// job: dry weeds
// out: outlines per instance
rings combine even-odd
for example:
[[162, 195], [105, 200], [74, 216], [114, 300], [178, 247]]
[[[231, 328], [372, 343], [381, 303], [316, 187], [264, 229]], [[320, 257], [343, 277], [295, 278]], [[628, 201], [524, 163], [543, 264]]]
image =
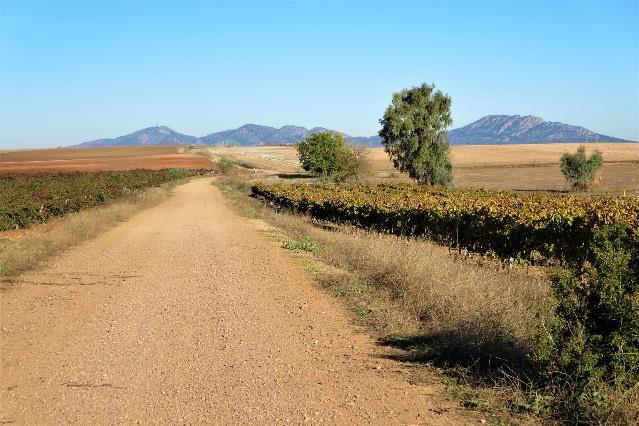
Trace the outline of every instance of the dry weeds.
[[[568, 189], [564, 178], [560, 171], [559, 162], [563, 153], [575, 151], [579, 145], [574, 143], [563, 143], [559, 144], [533, 144], [470, 146], [455, 146], [451, 147], [454, 179], [455, 185], [462, 187], [479, 187], [509, 190], [543, 190], [560, 191]], [[602, 177], [602, 184], [595, 192], [606, 192], [639, 194], [639, 143], [588, 143], [588, 150], [598, 149], [603, 153], [605, 161]], [[223, 156], [249, 162], [275, 173], [293, 174], [301, 171], [294, 146], [271, 147], [266, 145], [254, 147], [228, 147], [200, 148], [193, 151], [205, 154]], [[368, 157], [374, 182], [408, 181], [407, 176], [399, 173], [394, 169], [387, 155], [382, 148], [372, 148]]]
[[[251, 185], [244, 175], [218, 178], [217, 182], [239, 213], [252, 218], [261, 218], [276, 228], [268, 233], [284, 247], [305, 247], [313, 242], [313, 250], [295, 250], [295, 255], [327, 290], [341, 299], [357, 320], [374, 332], [380, 339], [380, 344], [393, 346], [402, 349], [396, 358], [402, 362], [418, 362], [441, 368], [446, 372], [451, 396], [463, 406], [476, 411], [484, 412], [498, 423], [537, 423], [539, 418], [529, 413], [542, 413], [543, 407], [535, 407], [538, 396], [528, 375], [531, 367], [527, 356], [532, 350], [539, 322], [535, 315], [549, 315], [552, 300], [545, 274], [516, 267], [510, 273], [495, 263], [478, 264], [475, 260], [463, 259], [442, 247], [421, 239], [408, 239], [320, 223], [301, 216], [275, 212], [262, 203], [247, 197]], [[415, 369], [414, 380], [419, 381], [420, 374], [431, 374], [433, 369]]]
[[87, 210], [66, 216], [57, 223], [40, 233], [29, 233], [18, 239], [11, 238], [3, 239], [0, 234], [0, 275], [14, 275], [34, 268], [45, 259], [79, 243], [97, 236], [119, 222], [126, 220], [139, 211], [155, 205], [168, 197], [170, 193], [171, 185], [161, 188], [153, 188], [138, 194], [134, 194], [124, 199], [119, 199], [106, 206]]
[[[320, 256], [332, 265], [352, 271], [386, 298], [393, 306], [393, 310], [401, 310], [405, 317], [403, 330], [398, 339], [391, 338], [387, 342], [413, 348], [422, 347], [430, 352], [427, 357], [433, 359], [440, 358], [464, 364], [481, 363], [487, 368], [496, 368], [506, 362], [509, 368], [523, 363], [533, 344], [535, 315], [549, 311], [548, 285], [544, 275], [528, 274], [523, 270], [510, 273], [487, 266], [483, 267], [449, 254], [446, 249], [424, 240], [400, 238], [357, 230], [340, 229], [332, 231], [313, 225], [307, 220], [288, 215], [277, 215], [270, 218], [274, 224], [298, 235], [304, 236], [326, 248]], [[398, 332], [391, 328], [385, 330], [386, 334]]]
[[[318, 223], [296, 215], [276, 213], [255, 200], [250, 200], [243, 195], [249, 186], [240, 176], [231, 179], [223, 178], [219, 183], [243, 215], [262, 218], [284, 232], [282, 239], [296, 238], [317, 243], [321, 249], [301, 255], [311, 258], [309, 269], [315, 272], [320, 282], [343, 299], [348, 307], [380, 336], [380, 343], [394, 346], [407, 350], [400, 360], [424, 362], [448, 369], [454, 377], [464, 376], [461, 382], [481, 386], [472, 391], [461, 391], [470, 406], [485, 404], [483, 398], [507, 400], [510, 404], [526, 403], [531, 382], [527, 375], [530, 368], [527, 355], [531, 352], [538, 329], [537, 315], [549, 315], [552, 299], [545, 274], [516, 267], [510, 272], [493, 263], [482, 265], [451, 253], [445, 248], [422, 239], [409, 239]], [[233, 188], [239, 188], [240, 192], [233, 192]]]

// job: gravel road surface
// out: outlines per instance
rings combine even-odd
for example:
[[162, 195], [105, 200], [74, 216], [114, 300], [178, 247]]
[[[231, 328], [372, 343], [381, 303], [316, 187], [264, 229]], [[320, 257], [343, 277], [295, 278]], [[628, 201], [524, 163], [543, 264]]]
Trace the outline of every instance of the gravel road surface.
[[0, 419], [1, 423], [32, 424], [77, 423], [226, 424], [323, 423], [334, 424], [438, 424], [466, 423], [440, 383], [412, 384], [410, 368], [388, 358], [391, 349], [380, 347], [364, 330], [354, 325], [339, 302], [316, 287], [304, 269], [286, 252], [264, 237], [255, 222], [238, 216], [227, 207], [224, 197], [209, 179], [197, 179], [175, 189], [174, 195], [162, 204], [145, 211], [96, 238], [57, 256], [42, 268], [0, 285], [1, 326]]

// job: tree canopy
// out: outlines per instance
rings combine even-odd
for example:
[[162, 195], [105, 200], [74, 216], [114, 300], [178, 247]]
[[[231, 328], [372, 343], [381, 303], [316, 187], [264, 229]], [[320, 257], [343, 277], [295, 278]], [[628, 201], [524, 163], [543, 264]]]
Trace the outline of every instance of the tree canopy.
[[336, 132], [323, 132], [310, 135], [305, 139], [297, 143], [298, 158], [304, 170], [318, 175], [329, 176], [338, 181], [357, 176], [364, 173], [366, 168], [366, 152], [361, 149], [351, 149], [342, 135]]
[[573, 154], [565, 153], [561, 158], [560, 164], [561, 170], [567, 181], [573, 189], [580, 190], [585, 190], [596, 184], [601, 170], [603, 166], [603, 156], [601, 152], [596, 149], [588, 159], [586, 153], [586, 149], [583, 145], [578, 148], [577, 152]]
[[448, 127], [453, 123], [450, 112], [451, 106], [451, 98], [440, 91], [435, 91], [435, 85], [422, 84], [424, 85], [403, 90], [394, 94], [391, 102], [380, 121], [382, 128], [379, 133], [385, 150], [389, 155], [395, 167], [402, 172], [408, 173], [410, 177], [420, 183], [431, 185], [439, 184], [444, 186], [452, 181], [452, 167], [449, 157], [449, 146], [446, 134]]

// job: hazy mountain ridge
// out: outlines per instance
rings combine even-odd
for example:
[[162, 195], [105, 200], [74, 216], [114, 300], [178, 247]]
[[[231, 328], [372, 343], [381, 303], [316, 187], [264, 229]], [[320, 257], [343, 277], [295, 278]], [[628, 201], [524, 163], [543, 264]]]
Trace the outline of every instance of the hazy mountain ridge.
[[620, 142], [625, 140], [597, 133], [582, 127], [556, 122], [546, 121], [539, 117], [531, 116], [507, 115], [488, 115], [470, 124], [448, 132], [448, 139], [452, 145], [487, 144], [543, 143], [576, 142], [593, 142], [597, 141]]
[[76, 146], [81, 147], [116, 146], [150, 146], [173, 145], [183, 145], [196, 144], [198, 139], [196, 137], [179, 133], [166, 126], [160, 126], [156, 127], [152, 127], [140, 130], [126, 135], [111, 139], [101, 139], [82, 143]]
[[229, 130], [210, 134], [199, 139], [203, 145], [235, 145], [246, 146], [270, 144], [268, 145], [292, 144], [304, 138], [310, 134], [316, 133], [329, 130], [321, 127], [316, 127], [310, 130], [304, 127], [290, 125], [284, 126], [278, 129], [273, 127], [251, 124], [247, 124], [233, 130]]
[[[585, 142], [603, 141], [612, 142], [621, 142], [625, 140], [596, 133], [582, 127], [556, 122], [545, 121], [541, 118], [533, 116], [505, 115], [488, 115], [468, 125], [448, 132], [448, 139], [452, 145], [538, 143]], [[330, 130], [322, 127], [306, 128], [301, 126], [287, 125], [280, 128], [253, 124], [247, 124], [238, 128], [209, 134], [200, 138], [180, 133], [165, 126], [151, 127], [112, 139], [100, 139], [79, 144], [78, 147], [117, 146], [194, 145], [223, 146], [285, 145], [294, 143], [311, 134]], [[380, 146], [380, 136], [351, 136], [341, 132], [349, 143], [371, 146]]]
[[[292, 144], [312, 134], [330, 130], [322, 127], [316, 127], [309, 129], [299, 126], [288, 125], [280, 128], [251, 124], [247, 124], [235, 129], [222, 131], [210, 134], [199, 138], [177, 132], [165, 126], [146, 128], [120, 137], [109, 139], [102, 139], [86, 142], [76, 145], [78, 147], [119, 146], [201, 145], [216, 146], [228, 146], [281, 145]], [[353, 137], [342, 133], [350, 143], [373, 145], [379, 145], [379, 138], [375, 136], [371, 137]]]

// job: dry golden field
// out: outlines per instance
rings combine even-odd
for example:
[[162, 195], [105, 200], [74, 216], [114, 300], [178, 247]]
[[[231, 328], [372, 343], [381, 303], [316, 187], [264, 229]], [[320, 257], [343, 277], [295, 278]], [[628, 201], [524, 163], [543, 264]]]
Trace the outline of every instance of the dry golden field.
[[119, 147], [97, 148], [66, 148], [23, 150], [0, 150], [0, 174], [17, 174], [47, 172], [89, 171], [106, 170], [127, 170], [139, 168], [155, 169], [172, 168], [204, 169], [212, 168], [213, 164], [207, 156], [186, 152], [186, 148], [169, 146], [167, 147]]
[[[503, 189], [542, 190], [563, 190], [567, 186], [559, 168], [559, 160], [563, 153], [576, 151], [580, 144], [524, 144], [504, 146], [467, 146], [453, 147], [453, 159], [455, 182], [461, 186], [485, 187]], [[601, 184], [598, 190], [608, 192], [639, 191], [639, 143], [618, 143], [614, 144], [587, 144], [587, 153], [598, 149], [603, 153], [605, 161]]]
[[[491, 146], [452, 146], [452, 156], [455, 184], [461, 186], [522, 190], [562, 190], [566, 188], [564, 179], [559, 169], [559, 159], [564, 152], [575, 152], [580, 144], [569, 143], [565, 144], [531, 144]], [[597, 148], [604, 154], [605, 164], [602, 174], [602, 182], [597, 191], [612, 192], [622, 192], [626, 190], [634, 193], [639, 192], [639, 143], [587, 144], [588, 153]], [[219, 147], [201, 148], [196, 151], [216, 156], [227, 156], [252, 164], [257, 167], [275, 171], [292, 173], [301, 171], [294, 147], [257, 146], [259, 147]], [[408, 180], [396, 172], [382, 148], [372, 148], [369, 157], [373, 176], [381, 180]]]
[[[0, 151], [0, 174], [70, 171], [119, 170], [142, 168], [157, 169], [179, 167], [195, 169], [213, 167], [213, 162], [222, 156], [238, 159], [274, 173], [295, 173], [301, 171], [294, 146], [257, 146], [253, 147], [203, 147], [192, 149], [184, 147], [120, 147], [98, 148], [68, 148]], [[567, 187], [559, 169], [559, 159], [564, 152], [574, 152], [580, 144], [524, 144], [496, 146], [452, 146], [455, 185], [462, 186], [523, 190], [562, 190]], [[597, 191], [639, 193], [639, 143], [625, 143], [605, 144], [587, 144], [588, 151], [598, 149], [603, 152], [606, 161], [602, 175], [602, 182]], [[370, 150], [371, 175], [377, 181], [409, 180], [394, 169], [382, 147]]]

